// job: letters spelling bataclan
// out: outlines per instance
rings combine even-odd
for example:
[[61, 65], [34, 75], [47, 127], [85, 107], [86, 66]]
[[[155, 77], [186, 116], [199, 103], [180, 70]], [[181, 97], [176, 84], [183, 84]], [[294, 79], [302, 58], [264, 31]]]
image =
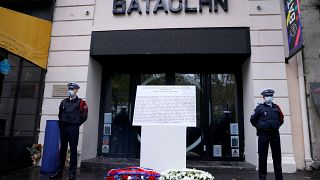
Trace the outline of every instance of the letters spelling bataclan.
[[[212, 7], [214, 8], [214, 12], [218, 13], [218, 6], [219, 4], [226, 13], [228, 10], [228, 0], [198, 0], [199, 2], [199, 11], [197, 7], [190, 7], [189, 3], [187, 2], [190, 0], [184, 0], [183, 4], [183, 0], [156, 0], [156, 1], [155, 5], [153, 9], [153, 13], [155, 14], [160, 10], [164, 11], [166, 14], [169, 11], [173, 13], [177, 13], [182, 12], [183, 8], [186, 13], [191, 13], [202, 12], [204, 6], [210, 7], [209, 8], [209, 12], [212, 12]], [[130, 14], [135, 11], [139, 13], [140, 14], [142, 14], [140, 2], [145, 2], [146, 14], [149, 14], [150, 10], [150, 2], [154, 0], [128, 0], [131, 2], [127, 10], [126, 5], [126, 0], [113, 0], [113, 14], [115, 15], [119, 15]]]

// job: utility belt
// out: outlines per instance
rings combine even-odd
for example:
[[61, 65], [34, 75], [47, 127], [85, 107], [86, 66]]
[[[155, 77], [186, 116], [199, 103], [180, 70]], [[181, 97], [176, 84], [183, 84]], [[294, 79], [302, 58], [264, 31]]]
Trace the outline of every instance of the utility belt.
[[79, 126], [79, 123], [74, 123], [70, 122], [72, 123], [65, 121], [58, 121], [59, 126]]
[[261, 132], [270, 133], [277, 133], [280, 131], [277, 129], [257, 129], [257, 133], [256, 131], [257, 136], [259, 136]]
[[278, 131], [278, 129], [259, 129], [262, 131], [269, 131], [267, 132], [274, 131]]

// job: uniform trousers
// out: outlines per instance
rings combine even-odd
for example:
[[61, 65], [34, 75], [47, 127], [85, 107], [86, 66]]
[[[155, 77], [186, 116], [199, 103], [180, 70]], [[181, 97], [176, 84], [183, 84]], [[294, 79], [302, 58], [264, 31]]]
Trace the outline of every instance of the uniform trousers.
[[278, 180], [283, 180], [282, 167], [281, 162], [282, 164], [281, 153], [281, 146], [280, 139], [279, 130], [261, 130], [259, 133], [258, 144], [259, 164], [259, 180], [265, 180], [267, 175], [267, 163], [269, 144], [270, 144], [271, 149], [272, 153], [273, 163], [275, 175], [275, 179]]

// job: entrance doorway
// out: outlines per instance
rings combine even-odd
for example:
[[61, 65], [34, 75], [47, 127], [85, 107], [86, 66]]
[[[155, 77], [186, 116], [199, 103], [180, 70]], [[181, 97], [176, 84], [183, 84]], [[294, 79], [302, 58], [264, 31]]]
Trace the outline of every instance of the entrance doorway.
[[197, 127], [187, 127], [187, 145], [186, 150], [188, 159], [230, 160], [244, 160], [243, 153], [244, 145], [242, 105], [242, 99], [241, 74], [236, 72], [220, 73], [185, 73], [167, 72], [169, 73], [123, 74], [112, 73], [108, 74], [104, 73], [103, 77], [101, 107], [101, 116], [99, 130], [98, 156], [112, 157], [139, 158], [140, 154], [140, 142], [141, 128], [132, 126], [132, 121], [134, 106], [136, 89], [137, 85], [192, 85], [196, 86], [197, 111]]

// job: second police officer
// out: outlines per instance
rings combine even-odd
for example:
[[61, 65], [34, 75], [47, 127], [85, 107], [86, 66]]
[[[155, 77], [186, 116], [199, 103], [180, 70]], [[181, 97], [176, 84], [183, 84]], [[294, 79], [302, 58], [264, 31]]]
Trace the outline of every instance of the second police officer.
[[267, 172], [267, 163], [269, 144], [271, 148], [274, 168], [275, 176], [275, 180], [283, 180], [282, 167], [281, 162], [282, 164], [281, 155], [281, 147], [279, 131], [280, 126], [283, 124], [284, 120], [283, 121], [284, 116], [280, 108], [277, 104], [273, 103], [273, 95], [275, 91], [269, 88], [261, 92], [262, 97], [263, 95], [264, 102], [256, 107], [253, 114], [251, 116], [250, 121], [253, 126], [257, 129], [258, 143], [259, 165], [259, 180], [266, 180]]

